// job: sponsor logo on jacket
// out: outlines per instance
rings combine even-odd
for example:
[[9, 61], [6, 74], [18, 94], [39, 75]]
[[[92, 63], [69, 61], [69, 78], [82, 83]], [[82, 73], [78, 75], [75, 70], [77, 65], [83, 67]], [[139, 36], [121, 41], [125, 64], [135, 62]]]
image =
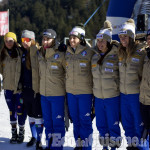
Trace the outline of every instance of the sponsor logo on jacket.
[[81, 54], [82, 56], [86, 56], [87, 54], [86, 50], [85, 52], [84, 50]]
[[55, 54], [54, 57], [54, 59], [58, 59], [59, 58], [59, 54]]

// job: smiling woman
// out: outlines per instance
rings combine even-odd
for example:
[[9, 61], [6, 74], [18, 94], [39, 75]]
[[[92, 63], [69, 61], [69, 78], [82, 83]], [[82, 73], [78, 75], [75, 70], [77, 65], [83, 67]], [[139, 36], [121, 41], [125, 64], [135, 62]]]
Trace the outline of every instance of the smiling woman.
[[23, 51], [22, 58], [22, 70], [21, 79], [23, 88], [22, 93], [22, 97], [23, 95], [25, 109], [29, 118], [29, 123], [31, 131], [32, 136], [30, 140], [27, 144], [27, 147], [33, 146], [36, 142], [36, 149], [38, 150], [42, 149], [41, 144], [41, 136], [43, 129], [43, 123], [41, 107], [40, 98], [40, 94], [36, 91], [34, 89], [36, 77], [37, 76], [33, 70], [32, 64], [33, 66], [34, 64], [34, 60], [31, 60], [30, 55], [30, 48], [33, 46], [37, 47], [38, 45], [35, 41], [35, 35], [33, 31], [25, 30], [23, 31], [22, 32], [21, 38], [22, 44], [22, 53]]
[[81, 141], [84, 140], [88, 139], [88, 142], [85, 147], [85, 145], [83, 145], [83, 149], [86, 149], [91, 150], [92, 136], [91, 136], [93, 132], [92, 125], [91, 113], [92, 101], [93, 96], [92, 95], [92, 82], [91, 63], [91, 59], [94, 53], [90, 48], [86, 46], [86, 43], [84, 38], [85, 36], [85, 30], [82, 24], [79, 25], [74, 27], [69, 34], [69, 43], [67, 47], [66, 58], [66, 84], [67, 98], [69, 110], [70, 115], [73, 122], [74, 128], [74, 137], [76, 141], [76, 146], [74, 150], [81, 150], [82, 146]]
[[[121, 97], [120, 95], [121, 103], [121, 112], [122, 124], [124, 128], [125, 132], [125, 136], [130, 138], [137, 137], [137, 141], [139, 142], [142, 135], [143, 127], [142, 125], [141, 127], [142, 121], [140, 111], [139, 95], [140, 89], [140, 84], [142, 76], [142, 72], [143, 68], [145, 53], [144, 48], [145, 50], [145, 46], [144, 44], [136, 43], [135, 40], [135, 25], [134, 20], [130, 19], [126, 21], [122, 27], [121, 31], [119, 33], [120, 42], [119, 53], [119, 65], [120, 83], [120, 87]], [[134, 145], [133, 144], [135, 143], [127, 143], [130, 144], [127, 149], [135, 149]], [[135, 146], [139, 148], [139, 144]], [[144, 147], [140, 148], [144, 150]]]
[[[30, 54], [32, 62], [35, 58], [36, 59], [33, 65], [34, 73], [38, 76], [36, 81], [39, 83], [39, 89], [38, 89], [41, 95], [41, 101], [42, 113], [44, 122], [46, 138], [46, 149], [44, 150], [57, 149], [62, 150], [63, 148], [64, 141], [61, 139], [63, 139], [65, 135], [64, 114], [65, 91], [65, 53], [61, 51], [58, 47], [58, 44], [56, 39], [57, 35], [56, 31], [52, 29], [47, 29], [43, 31], [42, 42], [42, 46], [37, 48], [38, 47], [31, 47], [31, 52]], [[57, 145], [56, 140], [59, 141]]]
[[[0, 56], [0, 67], [1, 73], [3, 77], [3, 85], [5, 98], [10, 112], [10, 123], [12, 127], [12, 138], [10, 139], [10, 143], [22, 143], [24, 139], [24, 127], [26, 116], [25, 112], [24, 114], [23, 111], [23, 100], [22, 100], [20, 91], [21, 91], [20, 83], [20, 79], [21, 73], [20, 75], [21, 69], [21, 50], [19, 46], [18, 46], [16, 34], [12, 32], [9, 32], [5, 34], [4, 39], [4, 46], [1, 51]], [[17, 121], [19, 125], [19, 135], [17, 132]]]
[[[120, 146], [117, 142], [121, 136], [119, 124], [120, 116], [120, 101], [119, 80], [119, 76], [118, 55], [118, 49], [117, 42], [112, 41], [112, 28], [111, 24], [107, 19], [104, 23], [104, 27], [100, 30], [96, 37], [97, 42], [95, 48], [92, 50], [96, 53], [95, 54], [92, 58], [92, 64], [93, 86], [93, 93], [95, 97], [95, 107], [96, 125], [99, 132], [99, 138], [100, 144], [104, 147], [102, 148], [108, 150], [109, 143], [105, 143], [104, 145], [104, 141], [108, 138], [106, 135], [109, 135], [110, 139], [113, 137], [114, 144], [113, 145], [109, 144], [111, 145], [111, 150], [116, 150], [116, 148]], [[114, 127], [114, 123], [115, 121], [115, 125]]]

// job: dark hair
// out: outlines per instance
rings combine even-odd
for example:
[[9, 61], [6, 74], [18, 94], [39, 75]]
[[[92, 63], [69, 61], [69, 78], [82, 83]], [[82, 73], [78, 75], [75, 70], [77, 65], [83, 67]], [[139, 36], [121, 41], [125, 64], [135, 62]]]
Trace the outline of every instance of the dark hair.
[[52, 42], [52, 43], [50, 47], [51, 48], [53, 48], [56, 44], [56, 40], [55, 38]]
[[[19, 54], [18, 48], [19, 50], [19, 44], [15, 42], [14, 45], [11, 50], [12, 52], [10, 56], [12, 58], [17, 58]], [[1, 62], [5, 60], [6, 56], [6, 54], [5, 50], [9, 50], [5, 45], [4, 43], [4, 45], [1, 52], [0, 59]]]
[[97, 62], [97, 64], [102, 65], [102, 62], [107, 54], [111, 51], [113, 45], [111, 44], [109, 44], [111, 43], [107, 41], [107, 47], [108, 49], [106, 53], [100, 57], [100, 58]]
[[83, 38], [80, 43], [82, 46], [86, 46], [86, 42], [84, 38]]

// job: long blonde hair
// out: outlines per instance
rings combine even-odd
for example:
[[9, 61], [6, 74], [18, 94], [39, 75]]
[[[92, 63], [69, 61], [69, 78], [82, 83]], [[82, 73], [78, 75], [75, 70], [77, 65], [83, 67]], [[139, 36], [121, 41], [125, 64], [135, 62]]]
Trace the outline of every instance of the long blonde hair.
[[119, 51], [119, 57], [121, 57], [123, 59], [127, 60], [132, 57], [134, 53], [136, 50], [137, 46], [139, 42], [137, 40], [135, 43], [134, 38], [133, 40], [130, 36], [129, 39], [129, 43], [128, 48], [123, 47], [123, 46], [120, 42]]

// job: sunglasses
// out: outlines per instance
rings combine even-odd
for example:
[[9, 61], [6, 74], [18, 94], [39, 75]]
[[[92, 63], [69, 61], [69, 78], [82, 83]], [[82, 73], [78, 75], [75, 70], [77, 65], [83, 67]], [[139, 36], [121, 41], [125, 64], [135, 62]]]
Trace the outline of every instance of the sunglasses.
[[29, 38], [22, 38], [22, 40], [21, 38], [22, 42], [30, 42], [32, 40]]

